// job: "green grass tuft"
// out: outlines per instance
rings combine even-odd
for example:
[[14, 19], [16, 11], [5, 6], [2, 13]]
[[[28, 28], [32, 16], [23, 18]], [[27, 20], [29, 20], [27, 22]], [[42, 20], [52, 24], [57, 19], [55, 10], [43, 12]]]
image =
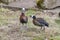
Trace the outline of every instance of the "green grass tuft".
[[28, 16], [35, 14], [35, 11], [33, 10], [28, 10], [26, 13], [27, 17]]
[[58, 24], [60, 24], [60, 20], [56, 20], [54, 21]]
[[59, 36], [57, 36], [53, 39], [57, 40], [60, 40], [60, 34]]
[[44, 40], [44, 38], [42, 37], [37, 37], [33, 38], [33, 40]]

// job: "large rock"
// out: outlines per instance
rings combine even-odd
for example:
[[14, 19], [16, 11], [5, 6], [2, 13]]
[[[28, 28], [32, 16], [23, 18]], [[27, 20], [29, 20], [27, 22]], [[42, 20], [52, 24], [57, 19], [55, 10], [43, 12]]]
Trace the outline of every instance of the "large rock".
[[44, 3], [45, 7], [48, 8], [53, 8], [57, 6], [60, 6], [60, 0], [45, 0]]

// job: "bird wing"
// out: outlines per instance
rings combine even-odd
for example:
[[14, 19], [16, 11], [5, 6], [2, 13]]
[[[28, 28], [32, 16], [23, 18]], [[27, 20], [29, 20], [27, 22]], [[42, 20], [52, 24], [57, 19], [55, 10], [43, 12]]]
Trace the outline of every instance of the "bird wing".
[[42, 18], [38, 18], [37, 21], [43, 25], [49, 24]]
[[42, 18], [38, 18], [37, 21], [42, 24], [42, 25], [48, 23]]
[[20, 16], [20, 20], [23, 21], [21, 20], [25, 21], [29, 21], [28, 20], [27, 16]]
[[41, 23], [40, 23], [36, 20], [35, 19], [33, 23], [36, 25], [41, 26]]
[[24, 21], [28, 21], [28, 19], [26, 16], [24, 17], [23, 18]]
[[42, 18], [37, 18], [37, 21], [41, 22], [45, 22], [46, 21]]

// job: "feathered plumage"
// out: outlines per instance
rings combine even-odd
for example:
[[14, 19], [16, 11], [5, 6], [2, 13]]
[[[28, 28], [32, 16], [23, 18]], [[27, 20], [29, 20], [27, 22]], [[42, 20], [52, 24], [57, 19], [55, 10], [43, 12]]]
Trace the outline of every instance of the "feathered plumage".
[[37, 26], [40, 26], [41, 28], [45, 26], [49, 27], [49, 24], [42, 18], [36, 18], [35, 16], [31, 17], [33, 18], [33, 24]]
[[20, 22], [23, 24], [28, 22], [28, 17], [24, 15], [26, 14], [22, 13], [20, 16]]

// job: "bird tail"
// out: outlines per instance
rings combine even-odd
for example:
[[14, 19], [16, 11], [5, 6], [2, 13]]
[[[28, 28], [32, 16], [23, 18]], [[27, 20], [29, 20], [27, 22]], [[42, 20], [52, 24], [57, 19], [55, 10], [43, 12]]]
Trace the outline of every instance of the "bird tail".
[[46, 27], [49, 27], [49, 24], [48, 23], [44, 25], [48, 26]]

